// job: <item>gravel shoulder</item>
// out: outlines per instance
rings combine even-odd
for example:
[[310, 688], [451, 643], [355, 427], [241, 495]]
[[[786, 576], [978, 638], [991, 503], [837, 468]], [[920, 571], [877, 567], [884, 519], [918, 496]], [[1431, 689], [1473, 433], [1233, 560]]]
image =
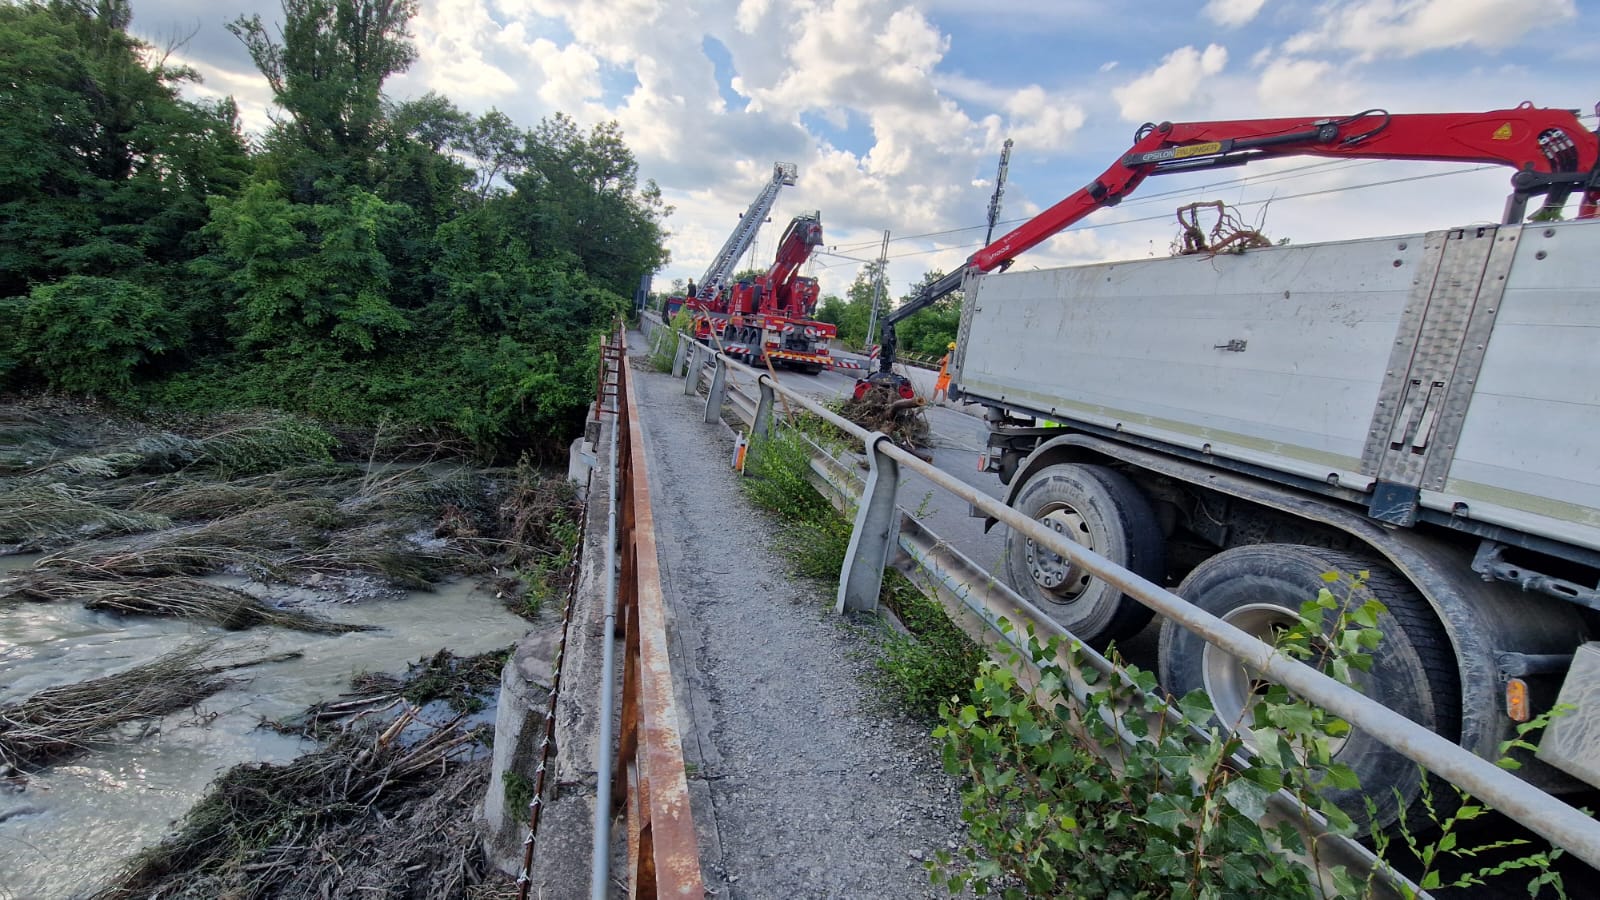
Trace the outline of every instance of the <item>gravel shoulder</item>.
[[876, 623], [853, 624], [833, 616], [830, 587], [792, 577], [777, 547], [778, 527], [747, 503], [726, 460], [729, 443], [724, 425], [702, 423], [703, 400], [682, 394], [682, 382], [638, 365], [634, 370], [648, 455], [661, 567], [680, 693], [686, 754], [709, 891], [726, 898], [902, 898], [947, 896], [928, 882], [921, 860], [962, 840], [957, 786], [942, 770], [927, 726], [896, 711], [873, 684]]

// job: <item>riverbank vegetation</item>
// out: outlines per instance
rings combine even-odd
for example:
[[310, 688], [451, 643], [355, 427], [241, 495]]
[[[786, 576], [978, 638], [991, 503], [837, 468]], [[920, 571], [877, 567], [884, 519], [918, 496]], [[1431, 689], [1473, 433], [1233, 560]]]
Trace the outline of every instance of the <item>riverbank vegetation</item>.
[[246, 135], [233, 100], [200, 101], [184, 94], [197, 75], [180, 64], [181, 47], [161, 52], [131, 36], [128, 0], [29, 0], [0, 7], [0, 277], [0, 391], [46, 391], [91, 396], [124, 407], [207, 411], [272, 407], [342, 424], [388, 423], [404, 431], [458, 438], [482, 457], [553, 454], [574, 429], [594, 389], [597, 337], [624, 308], [641, 275], [665, 262], [661, 221], [668, 212], [652, 182], [639, 183], [635, 161], [614, 122], [586, 129], [560, 113], [526, 129], [495, 110], [471, 115], [437, 93], [404, 100], [383, 95], [385, 80], [406, 70], [416, 55], [406, 32], [415, 0], [285, 0], [281, 24], [243, 16], [230, 25], [270, 86], [278, 110], [264, 134]]

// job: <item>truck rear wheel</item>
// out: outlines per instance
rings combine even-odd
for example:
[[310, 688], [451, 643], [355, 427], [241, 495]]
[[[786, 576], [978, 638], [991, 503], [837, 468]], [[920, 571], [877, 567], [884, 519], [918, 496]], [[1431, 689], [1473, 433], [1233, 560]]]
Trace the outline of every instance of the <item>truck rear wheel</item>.
[[[1060, 464], [1046, 467], [1032, 475], [1013, 503], [1016, 510], [1144, 577], [1158, 580], [1164, 572], [1164, 541], [1148, 500], [1128, 478], [1110, 468], [1094, 465]], [[1008, 534], [1005, 572], [1011, 587], [1084, 642], [1097, 647], [1136, 634], [1151, 620], [1152, 611], [1101, 579], [1013, 530]]]
[[[1211, 557], [1194, 568], [1177, 590], [1186, 600], [1268, 643], [1299, 622], [1299, 607], [1327, 587], [1347, 610], [1377, 598], [1388, 610], [1377, 618], [1382, 640], [1372, 654], [1371, 671], [1352, 670], [1353, 686], [1365, 695], [1452, 740], [1459, 739], [1460, 703], [1457, 669], [1449, 641], [1424, 598], [1404, 579], [1366, 557], [1303, 545], [1263, 544], [1233, 548]], [[1249, 709], [1264, 686], [1258, 672], [1169, 620], [1162, 625], [1159, 652], [1161, 683], [1173, 696], [1181, 696], [1196, 688], [1205, 688], [1223, 728], [1250, 723]], [[1368, 820], [1364, 794], [1376, 804], [1374, 824], [1386, 828], [1419, 798], [1423, 775], [1415, 763], [1361, 730], [1352, 730], [1336, 747], [1334, 760], [1352, 768], [1362, 787], [1330, 790], [1327, 796], [1360, 823]], [[1350, 576], [1364, 570], [1370, 575], [1359, 587]], [[1322, 576], [1331, 571], [1341, 578], [1329, 584]]]

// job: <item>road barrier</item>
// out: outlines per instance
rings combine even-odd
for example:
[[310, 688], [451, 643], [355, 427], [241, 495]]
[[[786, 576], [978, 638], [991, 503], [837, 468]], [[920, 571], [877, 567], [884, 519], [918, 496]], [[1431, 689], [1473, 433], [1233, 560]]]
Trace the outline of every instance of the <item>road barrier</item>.
[[[705, 413], [706, 422], [718, 420], [724, 400], [757, 435], [772, 428], [772, 403], [778, 397], [812, 414], [859, 442], [869, 471], [862, 485], [853, 462], [845, 463], [815, 444], [812, 466], [843, 513], [854, 516], [854, 528], [839, 581], [838, 610], [875, 610], [885, 567], [901, 562], [921, 570], [935, 587], [928, 592], [982, 645], [1008, 644], [1028, 658], [1013, 629], [1001, 630], [1001, 619], [1077, 644], [1076, 639], [1056, 622], [929, 531], [895, 503], [900, 471], [913, 471], [1051, 551], [1067, 559], [1285, 687], [1294, 694], [1325, 709], [1583, 861], [1600, 869], [1600, 823], [1581, 811], [1337, 681], [1018, 512], [890, 442], [884, 434], [868, 432], [773, 378], [679, 335], [688, 378], [686, 393], [694, 393], [707, 372], [711, 375]], [[1378, 863], [1370, 852], [1354, 841], [1324, 832], [1321, 818], [1283, 791], [1269, 805], [1269, 820], [1288, 822], [1319, 847], [1316, 865], [1364, 872], [1377, 869], [1388, 896], [1421, 896], [1421, 890]], [[1082, 652], [1092, 668], [1117, 673], [1110, 662], [1085, 647]], [[1080, 668], [1065, 651], [1054, 662], [1079, 679]], [[1067, 686], [1080, 699], [1086, 683]]]

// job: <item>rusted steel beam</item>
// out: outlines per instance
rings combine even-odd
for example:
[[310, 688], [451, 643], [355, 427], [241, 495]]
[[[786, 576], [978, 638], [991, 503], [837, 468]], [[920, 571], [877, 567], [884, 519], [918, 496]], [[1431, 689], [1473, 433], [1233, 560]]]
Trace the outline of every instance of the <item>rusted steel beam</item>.
[[639, 407], [627, 364], [618, 369], [619, 393], [625, 410], [622, 443], [624, 501], [622, 606], [627, 612], [623, 714], [615, 799], [627, 799], [631, 897], [703, 897], [705, 892], [683, 758], [678, 713], [674, 697], [650, 492], [649, 469], [642, 436], [637, 427]]

